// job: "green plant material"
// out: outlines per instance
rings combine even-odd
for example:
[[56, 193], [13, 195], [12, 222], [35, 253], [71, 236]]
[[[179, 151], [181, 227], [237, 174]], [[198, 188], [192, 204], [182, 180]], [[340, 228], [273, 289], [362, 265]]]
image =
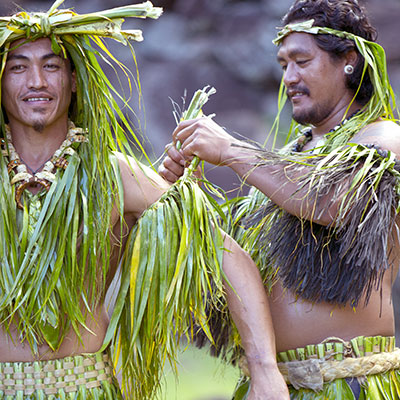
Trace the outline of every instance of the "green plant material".
[[[30, 13], [23, 11], [9, 17], [0, 17], [0, 48], [6, 43], [23, 38], [35, 40], [41, 37], [52, 37], [54, 46], [53, 50], [59, 49], [58, 44], [58, 36], [69, 34], [82, 35], [81, 34], [108, 37], [110, 37], [126, 45], [128, 40], [135, 40], [139, 41], [143, 40], [142, 34], [140, 30], [122, 30], [121, 27], [124, 18], [136, 17], [137, 18], [157, 18], [162, 14], [162, 9], [158, 7], [154, 7], [150, 1], [139, 4], [125, 6], [88, 14], [79, 15], [71, 9], [57, 9], [65, 0], [56, 0], [46, 13]], [[57, 55], [60, 51], [55, 51]]]
[[[387, 244], [394, 225], [394, 216], [400, 211], [400, 176], [398, 164], [393, 153], [351, 143], [340, 147], [327, 154], [312, 155], [305, 153], [297, 153], [284, 156], [270, 152], [260, 152], [263, 165], [280, 165], [282, 180], [286, 179], [297, 184], [298, 188], [293, 195], [298, 199], [300, 195], [310, 206], [312, 214], [309, 221], [294, 217], [275, 205], [261, 191], [255, 191], [249, 196], [235, 201], [235, 210], [228, 232], [249, 252], [259, 268], [268, 289], [276, 282], [278, 274], [287, 287], [291, 288], [300, 296], [310, 301], [325, 301], [323, 287], [318, 277], [309, 271], [319, 270], [327, 283], [339, 280], [340, 266], [353, 281], [352, 291], [340, 293], [340, 287], [335, 291], [329, 289], [330, 299], [335, 296], [355, 305], [360, 301], [368, 301], [372, 288], [379, 284], [381, 274], [391, 267]], [[338, 203], [337, 213], [331, 225], [325, 228], [315, 224], [311, 221], [321, 219], [321, 212], [332, 207]], [[302, 265], [306, 265], [310, 253], [315, 254], [313, 267], [303, 269]], [[300, 292], [298, 276], [302, 276], [301, 281], [308, 284], [301, 286]], [[322, 196], [325, 200], [322, 207], [318, 207]], [[296, 231], [296, 238], [289, 236]], [[340, 250], [340, 257], [334, 252]], [[299, 246], [304, 242], [308, 246]], [[328, 192], [329, 200], [325, 199]], [[355, 263], [355, 269], [350, 268]]]
[[[2, 234], [0, 240], [0, 255], [2, 266], [0, 277], [0, 318], [5, 329], [10, 331], [12, 323], [17, 326], [19, 335], [18, 340], [29, 343], [33, 353], [37, 355], [39, 346], [46, 344], [56, 352], [68, 332], [73, 328], [79, 339], [83, 328], [87, 330], [86, 321], [93, 316], [93, 311], [103, 299], [110, 258], [110, 218], [113, 207], [118, 204], [122, 227], [123, 221], [122, 187], [118, 164], [113, 152], [118, 149], [123, 153], [132, 155], [131, 145], [135, 143], [138, 148], [143, 150], [130, 123], [113, 96], [119, 95], [125, 109], [130, 110], [125, 98], [113, 87], [99, 65], [99, 58], [124, 70], [132, 88], [129, 74], [124, 66], [113, 57], [100, 36], [111, 36], [97, 28], [90, 35], [81, 33], [86, 29], [84, 24], [89, 20], [96, 24], [109, 21], [111, 28], [117, 32], [122, 21], [119, 15], [144, 17], [148, 14], [156, 18], [160, 10], [152, 8], [151, 3], [80, 16], [69, 10], [56, 10], [63, 1], [56, 1], [46, 14], [30, 14], [22, 12], [14, 16], [0, 19], [0, 35], [2, 46], [1, 75], [4, 70], [11, 41], [21, 38], [31, 41], [48, 35], [64, 54], [68, 53], [74, 65], [77, 79], [77, 89], [75, 105], [70, 117], [76, 125], [82, 128], [90, 144], [83, 143], [78, 147], [74, 145], [75, 153], [68, 158], [69, 164], [65, 171], [57, 170], [56, 179], [48, 192], [32, 196], [27, 191], [23, 196], [24, 210], [17, 209], [15, 201], [15, 187], [10, 185], [10, 178], [7, 169], [7, 149], [0, 157], [0, 196], [3, 206], [0, 211], [0, 223]], [[67, 29], [77, 27], [73, 34], [54, 33], [53, 28]], [[1, 110], [1, 128], [4, 133], [4, 116]]]
[[[212, 341], [207, 322], [206, 306], [208, 301], [218, 301], [222, 288], [222, 269], [223, 239], [218, 229], [214, 209], [219, 206], [201, 190], [197, 180], [190, 172], [185, 174], [155, 203], [144, 212], [130, 235], [122, 265], [121, 286], [104, 344], [105, 349], [111, 342], [116, 355], [120, 355], [124, 389], [127, 398], [142, 399], [153, 398], [159, 387], [162, 371], [167, 360], [174, 366], [179, 348], [179, 338], [183, 335], [192, 336], [193, 321], [198, 323]], [[194, 118], [200, 114], [202, 105], [215, 90], [206, 88], [195, 94], [189, 107], [182, 118]], [[212, 293], [211, 300], [206, 297], [208, 292]]]

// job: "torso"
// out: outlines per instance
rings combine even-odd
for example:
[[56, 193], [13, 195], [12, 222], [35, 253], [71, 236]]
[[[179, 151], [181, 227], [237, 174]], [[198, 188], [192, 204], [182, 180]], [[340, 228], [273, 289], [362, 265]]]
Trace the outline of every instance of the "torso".
[[[270, 307], [275, 331], [277, 352], [319, 343], [329, 337], [337, 337], [345, 340], [349, 340], [357, 336], [393, 336], [395, 331], [392, 295], [392, 286], [397, 275], [400, 262], [400, 245], [397, 239], [396, 243], [389, 243], [390, 255], [389, 263], [392, 267], [385, 273], [380, 288], [373, 290], [366, 306], [362, 298], [357, 308], [349, 306], [339, 306], [327, 303], [312, 303], [306, 300], [296, 298], [291, 290], [285, 290], [279, 282], [274, 285], [270, 298]], [[399, 226], [400, 218], [397, 218], [397, 226]], [[392, 237], [397, 237], [395, 233]], [[394, 230], [399, 229], [395, 226]]]
[[[84, 353], [93, 353], [98, 351], [102, 346], [109, 322], [109, 315], [107, 309], [107, 305], [102, 302], [93, 313], [93, 317], [87, 317], [86, 324], [90, 331], [80, 328], [81, 342], [72, 328], [63, 341], [58, 351], [54, 352], [50, 349], [48, 345], [41, 345], [38, 349], [38, 354], [34, 355], [28, 342], [21, 343], [18, 339], [18, 332], [15, 325], [10, 333], [6, 332], [4, 329], [0, 329], [0, 362], [14, 362], [16, 361], [29, 362], [37, 360], [45, 360], [63, 358], [69, 356], [78, 355]], [[111, 255], [109, 272], [106, 286], [108, 288], [116, 272], [118, 266], [119, 260], [118, 256], [120, 248], [117, 242], [114, 238], [120, 234], [120, 226], [118, 213], [114, 210], [111, 217], [114, 235], [112, 241], [113, 250]], [[134, 225], [135, 219], [131, 214], [125, 216], [126, 227], [124, 233]], [[125, 234], [125, 242], [121, 245], [124, 245], [127, 237]]]
[[40, 345], [37, 355], [33, 355], [28, 342], [20, 343], [18, 339], [18, 333], [15, 327], [11, 333], [13, 340], [11, 339], [10, 334], [0, 328], [0, 362], [17, 362], [15, 361], [29, 362], [37, 360], [45, 360], [62, 358], [67, 356], [78, 355], [84, 353], [92, 353], [96, 352], [101, 348], [108, 325], [108, 314], [103, 303], [97, 308], [93, 318], [88, 318], [86, 322], [93, 334], [81, 328], [82, 342], [80, 342], [76, 335], [71, 329], [65, 338], [58, 351], [54, 352], [46, 345]]
[[[373, 291], [367, 306], [361, 301], [359, 306], [355, 309], [349, 306], [341, 307], [326, 303], [311, 304], [311, 302], [296, 298], [290, 290], [284, 290], [279, 283], [274, 286], [270, 300], [270, 306], [275, 330], [277, 351], [282, 351], [319, 343], [329, 337], [338, 337], [346, 341], [357, 336], [373, 336], [377, 335], [390, 336], [395, 334], [393, 305], [391, 293], [400, 262], [400, 246], [397, 242], [389, 245], [392, 251], [391, 261], [393, 269], [387, 271], [382, 282], [382, 290]], [[383, 149], [388, 149], [400, 155], [400, 127], [392, 122], [379, 121], [370, 125], [354, 138], [354, 142], [377, 145]], [[313, 148], [316, 144], [317, 138], [306, 145], [306, 150]], [[399, 226], [399, 218], [397, 218], [397, 226]]]
[[391, 299], [391, 279], [388, 272], [382, 285], [382, 299], [379, 290], [373, 293], [367, 306], [359, 306], [356, 310], [348, 306], [340, 308], [326, 303], [313, 304], [300, 299], [296, 300], [291, 292], [283, 290], [279, 283], [274, 286], [270, 301], [270, 305], [276, 339], [277, 352], [305, 346], [309, 344], [316, 344], [329, 337], [338, 337], [346, 341], [357, 336], [373, 336], [378, 335], [389, 336], [394, 335], [394, 322], [393, 307]]

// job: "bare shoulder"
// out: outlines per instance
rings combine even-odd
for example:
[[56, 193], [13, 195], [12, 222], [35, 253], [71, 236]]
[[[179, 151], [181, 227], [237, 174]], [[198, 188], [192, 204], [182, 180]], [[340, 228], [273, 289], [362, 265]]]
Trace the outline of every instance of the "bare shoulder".
[[384, 150], [388, 150], [396, 154], [398, 159], [400, 156], [400, 125], [392, 121], [386, 120], [379, 120], [375, 122], [370, 124], [361, 130], [354, 138], [354, 142], [363, 144], [374, 145], [378, 146]]
[[137, 161], [133, 157], [128, 157], [115, 151], [115, 155], [118, 161], [121, 174], [121, 178], [124, 191], [124, 209], [125, 213], [131, 213], [137, 218], [152, 204], [157, 201], [162, 194], [168, 189], [169, 185], [166, 181], [151, 168]]

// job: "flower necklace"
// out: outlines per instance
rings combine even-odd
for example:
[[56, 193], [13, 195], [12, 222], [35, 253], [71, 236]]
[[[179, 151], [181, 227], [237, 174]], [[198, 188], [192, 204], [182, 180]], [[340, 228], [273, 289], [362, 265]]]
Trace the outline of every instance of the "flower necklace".
[[82, 128], [76, 128], [73, 123], [69, 120], [68, 131], [66, 138], [55, 152], [51, 158], [34, 171], [26, 165], [16, 151], [12, 143], [12, 139], [10, 129], [7, 124], [5, 130], [7, 141], [1, 138], [1, 149], [3, 156], [8, 157], [9, 161], [7, 166], [9, 174], [14, 173], [10, 181], [11, 185], [16, 185], [15, 198], [18, 207], [23, 210], [23, 205], [21, 201], [22, 192], [30, 186], [40, 185], [48, 192], [53, 181], [57, 178], [55, 174], [57, 168], [61, 168], [65, 170], [68, 166], [68, 162], [65, 156], [71, 156], [76, 152], [72, 147], [73, 143], [87, 142], [89, 140], [83, 135], [84, 131]]
[[[312, 129], [310, 128], [306, 128], [300, 133], [302, 133], [294, 144], [292, 150], [292, 152], [301, 152], [305, 146], [305, 145], [311, 141], [313, 136], [312, 133]], [[357, 110], [347, 118], [343, 120], [337, 125], [328, 132], [330, 133], [335, 132], [345, 124], [359, 112], [361, 110]], [[320, 142], [322, 141], [319, 141], [316, 147], [320, 147]]]

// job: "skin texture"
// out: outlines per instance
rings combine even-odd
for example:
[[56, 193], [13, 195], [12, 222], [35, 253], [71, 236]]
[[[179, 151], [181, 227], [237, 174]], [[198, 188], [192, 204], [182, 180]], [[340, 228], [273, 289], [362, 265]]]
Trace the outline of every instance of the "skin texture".
[[[3, 105], [8, 117], [13, 143], [19, 155], [32, 170], [39, 169], [53, 155], [67, 135], [68, 111], [71, 95], [76, 89], [75, 73], [71, 69], [68, 61], [57, 56], [52, 52], [50, 39], [44, 38], [30, 43], [21, 45], [10, 52], [2, 81]], [[249, 359], [250, 370], [254, 372], [255, 381], [251, 399], [282, 399], [289, 398], [286, 386], [277, 368], [275, 361], [275, 341], [267, 297], [264, 291], [257, 268], [251, 259], [230, 237], [226, 236], [224, 243], [228, 251], [224, 254], [223, 268], [234, 289], [226, 285], [227, 299], [233, 317], [243, 338], [243, 343]], [[117, 154], [124, 188], [124, 217], [126, 223], [123, 228], [126, 233], [135, 223], [142, 213], [168, 189], [169, 184], [154, 171], [138, 165], [134, 159], [129, 160], [130, 166], [123, 156]], [[82, 330], [82, 342], [79, 342], [75, 334], [71, 331], [57, 352], [52, 352], [45, 344], [39, 348], [39, 359], [51, 359], [84, 353], [98, 351], [102, 344], [109, 320], [104, 305], [100, 305], [94, 313], [94, 318], [85, 322], [92, 332]], [[11, 336], [0, 329], [0, 362], [13, 361], [32, 361], [36, 359], [32, 354], [28, 344], [20, 343], [16, 329], [11, 329]], [[118, 256], [121, 244], [112, 238], [111, 265], [107, 282], [111, 282], [119, 261]], [[120, 233], [120, 219], [116, 208], [112, 213], [110, 222], [116, 238]], [[39, 188], [29, 187], [34, 193]], [[17, 42], [13, 44], [17, 46], [22, 42]], [[260, 364], [266, 368], [257, 368]]]
[[[304, 124], [311, 123], [320, 127], [324, 134], [324, 122], [329, 120], [330, 116], [348, 106], [353, 95], [346, 88], [342, 78], [345, 65], [355, 64], [357, 54], [353, 51], [348, 53], [345, 58], [333, 61], [327, 52], [319, 51], [312, 36], [304, 33], [293, 33], [280, 48], [277, 55], [277, 59], [284, 73], [284, 83], [287, 89], [287, 93], [292, 105], [293, 118], [299, 123]], [[314, 134], [319, 133], [315, 129]], [[322, 79], [315, 79], [317, 77]]]
[[[308, 204], [300, 190], [295, 196], [297, 185], [274, 173], [281, 167], [273, 166], [254, 168], [255, 159], [252, 152], [242, 147], [235, 146], [241, 142], [231, 136], [212, 119], [205, 117], [195, 120], [182, 122], [173, 133], [173, 142], [180, 141], [182, 146], [179, 152], [172, 146], [168, 146], [168, 154], [159, 170], [160, 174], [171, 183], [182, 174], [184, 164], [195, 155], [211, 164], [228, 166], [249, 184], [258, 188], [285, 210], [294, 215], [309, 219], [314, 215], [320, 216], [312, 221], [326, 226], [334, 220], [339, 201], [330, 208], [325, 208], [323, 199], [319, 204], [319, 208], [313, 215], [311, 212], [313, 200]], [[394, 335], [394, 319], [391, 298], [392, 284], [397, 273], [397, 268], [387, 272], [383, 279], [382, 290], [373, 292], [368, 305], [364, 306], [362, 301], [357, 309], [324, 303], [313, 304], [301, 299], [297, 300], [291, 290], [284, 290], [280, 283], [276, 284], [269, 299], [275, 333], [277, 352], [318, 343], [328, 337], [334, 336], [347, 340], [360, 335]], [[312, 149], [325, 134], [342, 120], [354, 94], [345, 87], [344, 65], [355, 63], [355, 52], [350, 52], [340, 61], [333, 61], [326, 52], [318, 48], [311, 35], [304, 33], [293, 33], [285, 38], [278, 52], [278, 61], [282, 66], [285, 84], [293, 110], [293, 115], [298, 121], [313, 123], [312, 140], [305, 146], [304, 150]], [[355, 135], [352, 142], [376, 145], [400, 155], [400, 127], [392, 122], [378, 120]], [[389, 243], [393, 265], [399, 265], [400, 259], [398, 242]], [[354, 103], [349, 108], [348, 115], [361, 108], [360, 104]]]

